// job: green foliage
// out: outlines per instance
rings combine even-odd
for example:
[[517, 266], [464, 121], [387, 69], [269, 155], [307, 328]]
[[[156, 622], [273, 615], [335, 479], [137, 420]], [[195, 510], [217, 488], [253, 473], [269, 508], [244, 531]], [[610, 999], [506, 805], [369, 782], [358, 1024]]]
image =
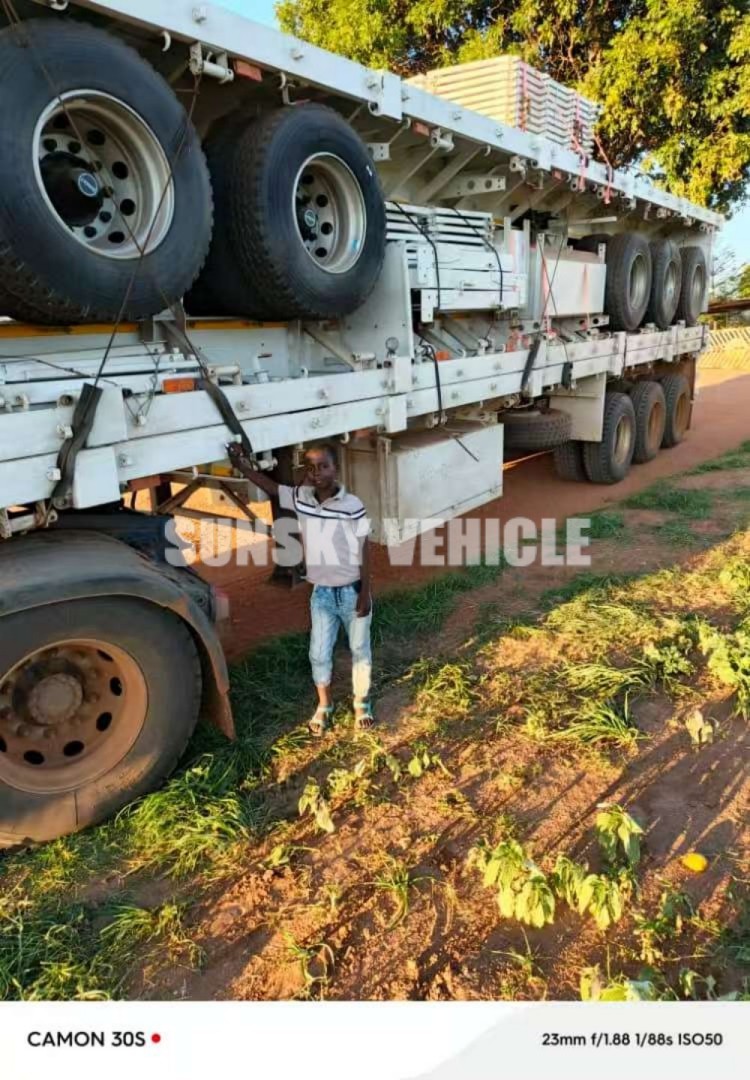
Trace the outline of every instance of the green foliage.
[[750, 20], [744, 5], [726, 0], [612, 0], [594, 4], [569, 0], [281, 0], [276, 6], [282, 28], [371, 66], [389, 68], [405, 75], [457, 62], [480, 59], [514, 52], [559, 80], [600, 101], [604, 110], [599, 129], [610, 160], [617, 166], [633, 162], [659, 182], [663, 180], [677, 193], [722, 209], [741, 200], [750, 160]]
[[514, 918], [523, 923], [539, 928], [554, 921], [555, 901], [551, 886], [544, 874], [528, 857], [522, 845], [514, 840], [505, 840], [492, 848], [485, 842], [476, 845], [469, 854], [469, 866], [475, 866], [482, 873], [484, 886], [496, 888], [498, 908], [504, 918]]
[[604, 874], [589, 874], [581, 883], [578, 900], [578, 910], [581, 915], [588, 912], [592, 915], [599, 929], [605, 930], [611, 925], [618, 922], [622, 916], [624, 909], [624, 898], [620, 883], [612, 877]]
[[706, 625], [701, 625], [701, 649], [708, 659], [708, 668], [720, 683], [733, 689], [736, 696], [736, 714], [746, 720], [750, 718], [750, 619], [745, 619], [733, 633], [726, 633]]
[[307, 781], [298, 803], [299, 816], [304, 816], [308, 813], [313, 817], [316, 825], [319, 830], [326, 833], [334, 833], [335, 827], [330, 812], [329, 804], [322, 793], [318, 781], [311, 777]]
[[596, 835], [605, 858], [612, 868], [620, 863], [621, 852], [628, 869], [634, 869], [640, 861], [640, 838], [644, 831], [634, 818], [621, 806], [602, 804], [596, 818]]
[[613, 1002], [654, 1001], [659, 999], [659, 994], [653, 982], [649, 980], [630, 980], [622, 976], [615, 979], [604, 979], [598, 965], [583, 969], [580, 978], [580, 995], [582, 1001]]
[[621, 919], [623, 913], [628, 886], [626, 878], [621, 880], [605, 874], [589, 874], [587, 865], [576, 863], [565, 856], [559, 856], [551, 878], [551, 884], [557, 896], [564, 900], [569, 907], [582, 915], [589, 913], [594, 919], [598, 928], [604, 930]]
[[627, 508], [665, 511], [674, 513], [689, 519], [705, 519], [711, 515], [713, 506], [713, 497], [710, 491], [699, 489], [683, 489], [661, 482], [629, 498], [624, 504]]
[[624, 515], [618, 511], [598, 511], [590, 514], [588, 533], [589, 539], [607, 539], [617, 537], [622, 537], [626, 530]]

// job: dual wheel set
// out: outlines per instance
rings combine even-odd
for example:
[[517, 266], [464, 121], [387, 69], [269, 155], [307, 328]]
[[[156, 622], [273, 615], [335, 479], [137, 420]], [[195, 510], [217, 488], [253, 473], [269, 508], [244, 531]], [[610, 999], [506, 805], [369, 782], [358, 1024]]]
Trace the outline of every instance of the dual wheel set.
[[189, 313], [245, 315], [254, 318], [325, 318], [341, 316], [359, 307], [376, 283], [385, 253], [386, 215], [383, 194], [367, 147], [339, 113], [316, 103], [273, 109], [256, 117], [249, 109], [215, 120], [203, 144], [184, 106], [166, 81], [128, 45], [87, 24], [38, 19], [0, 30], [0, 97], [7, 120], [0, 128], [0, 314], [35, 323], [81, 323], [139, 319], [158, 313], [186, 296]]
[[554, 449], [554, 462], [557, 473], [562, 479], [607, 484], [618, 483], [626, 477], [633, 463], [640, 464], [653, 460], [661, 448], [671, 448], [683, 441], [689, 425], [691, 410], [691, 390], [687, 378], [682, 373], [674, 373], [657, 380], [645, 379], [634, 383], [629, 388], [613, 389], [606, 393], [602, 437], [600, 442], [566, 441]]
[[606, 249], [605, 313], [609, 316], [609, 330], [633, 332], [650, 323], [660, 330], [668, 329], [675, 321], [683, 321], [689, 326], [695, 325], [704, 308], [708, 281], [704, 250], [698, 246], [680, 247], [669, 237], [651, 239], [637, 232], [625, 232], [614, 236], [607, 234], [594, 234], [576, 241], [574, 245], [578, 251], [596, 252], [602, 244]]

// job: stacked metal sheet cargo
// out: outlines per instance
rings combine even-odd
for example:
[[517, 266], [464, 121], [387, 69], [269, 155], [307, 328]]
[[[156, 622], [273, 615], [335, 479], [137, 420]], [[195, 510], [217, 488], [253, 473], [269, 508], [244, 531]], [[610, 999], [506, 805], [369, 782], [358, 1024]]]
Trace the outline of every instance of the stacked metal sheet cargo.
[[501, 56], [430, 71], [408, 80], [423, 89], [506, 124], [547, 138], [559, 145], [588, 154], [592, 152], [594, 140], [593, 131], [599, 112], [599, 106], [532, 67], [516, 56]]

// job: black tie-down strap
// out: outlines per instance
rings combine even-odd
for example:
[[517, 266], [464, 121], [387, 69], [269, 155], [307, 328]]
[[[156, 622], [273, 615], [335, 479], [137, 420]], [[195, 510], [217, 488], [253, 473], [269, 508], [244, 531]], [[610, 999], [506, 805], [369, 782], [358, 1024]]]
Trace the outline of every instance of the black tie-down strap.
[[216, 384], [209, 379], [201, 379], [198, 384], [199, 389], [204, 390], [211, 398], [220, 413], [225, 424], [235, 435], [239, 436], [243, 450], [248, 457], [253, 457], [253, 451], [251, 443], [223, 390]]
[[74, 411], [71, 425], [72, 429], [72, 436], [64, 441], [59, 453], [57, 465], [61, 475], [52, 492], [52, 504], [57, 509], [64, 509], [71, 506], [76, 461], [78, 453], [84, 446], [93, 426], [98, 403], [102, 393], [102, 388], [92, 383], [84, 383], [82, 390]]

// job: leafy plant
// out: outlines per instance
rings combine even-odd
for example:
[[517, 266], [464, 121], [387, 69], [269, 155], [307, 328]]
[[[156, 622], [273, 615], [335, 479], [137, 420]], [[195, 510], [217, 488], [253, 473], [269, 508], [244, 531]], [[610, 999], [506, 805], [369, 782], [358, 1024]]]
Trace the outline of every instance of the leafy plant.
[[659, 994], [655, 985], [649, 980], [630, 980], [622, 976], [615, 979], [603, 979], [599, 966], [584, 968], [580, 976], [580, 996], [582, 1001], [613, 1002], [646, 1001], [653, 1001], [658, 1000]]
[[612, 867], [618, 866], [620, 849], [628, 867], [633, 870], [641, 859], [640, 838], [643, 834], [643, 830], [636, 820], [621, 806], [601, 804], [596, 819], [596, 835], [605, 858]]
[[333, 799], [339, 799], [352, 796], [358, 805], [365, 800], [370, 783], [368, 776], [368, 763], [366, 759], [360, 759], [352, 769], [335, 769], [328, 775], [326, 783], [329, 795]]
[[528, 857], [522, 845], [514, 840], [502, 841], [491, 850], [486, 842], [476, 845], [469, 854], [469, 865], [475, 865], [483, 875], [484, 886], [496, 888], [498, 908], [504, 918], [515, 918], [524, 923], [539, 928], [554, 921], [555, 901], [551, 886], [545, 875]]
[[424, 878], [413, 876], [409, 868], [401, 861], [387, 855], [385, 862], [385, 870], [375, 878], [374, 883], [377, 888], [389, 892], [394, 898], [396, 906], [394, 914], [391, 920], [388, 924], [387, 929], [392, 929], [402, 921], [407, 916], [410, 906], [410, 889]]
[[559, 855], [552, 876], [552, 882], [555, 893], [572, 909], [578, 909], [581, 888], [586, 878], [588, 867], [584, 864], [580, 864], [573, 861], [566, 856]]
[[439, 755], [432, 753], [420, 744], [415, 749], [414, 753], [407, 765], [407, 770], [410, 775], [415, 778], [419, 778], [429, 769], [436, 767], [442, 771], [446, 776], [450, 775], [449, 770], [446, 768]]
[[736, 705], [735, 712], [745, 720], [750, 719], [750, 619], [746, 619], [738, 627], [734, 633], [730, 634], [705, 626], [701, 626], [701, 649], [708, 658], [708, 670], [724, 685], [732, 688], [736, 695]]
[[605, 930], [611, 925], [618, 922], [622, 916], [624, 909], [624, 900], [622, 891], [619, 881], [607, 875], [589, 874], [580, 885], [578, 904], [578, 910], [580, 914], [590, 913], [593, 917], [599, 930]]
[[312, 777], [308, 779], [298, 804], [299, 813], [301, 817], [308, 813], [314, 818], [316, 826], [322, 831], [330, 834], [336, 830], [330, 812], [329, 804], [322, 794], [318, 781]]
[[706, 720], [702, 712], [698, 707], [689, 712], [684, 721], [686, 729], [694, 746], [699, 748], [712, 742], [714, 737], [714, 729], [712, 724]]
[[610, 744], [622, 748], [632, 747], [641, 736], [633, 721], [627, 696], [621, 705], [613, 701], [600, 702], [595, 700], [588, 700], [582, 703], [578, 715], [580, 717], [550, 737], [561, 741], [578, 741], [590, 745]]
[[[289, 957], [298, 963], [303, 982], [302, 992], [296, 996], [309, 998], [316, 987], [321, 991], [328, 981], [329, 969], [334, 963], [334, 955], [330, 946], [323, 942], [319, 942], [306, 946], [299, 943], [291, 932], [284, 930], [283, 935]], [[312, 968], [316, 962], [322, 969], [317, 975]]]

